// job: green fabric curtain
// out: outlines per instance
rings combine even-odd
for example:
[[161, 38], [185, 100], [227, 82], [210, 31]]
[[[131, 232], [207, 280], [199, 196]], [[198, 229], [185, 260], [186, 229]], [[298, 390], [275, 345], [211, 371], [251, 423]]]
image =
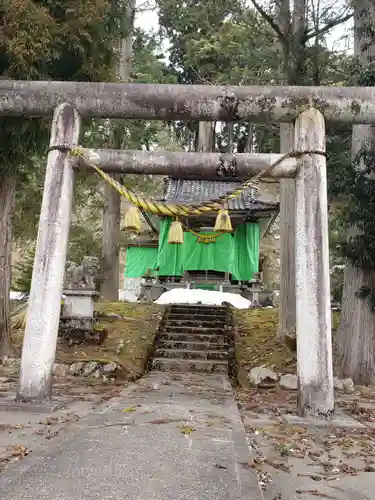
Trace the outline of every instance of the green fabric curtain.
[[236, 229], [234, 240], [234, 246], [232, 266], [232, 273], [235, 279], [245, 281], [253, 278], [253, 274], [259, 271], [259, 223], [247, 223], [245, 224], [240, 224]]
[[[181, 252], [183, 245], [172, 245], [168, 243], [168, 233], [172, 221], [169, 217], [161, 220], [159, 234], [159, 244], [157, 262], [157, 266], [159, 269], [158, 274], [162, 276], [181, 276], [183, 273], [182, 256], [182, 252]], [[184, 232], [184, 239], [186, 235]]]
[[[215, 243], [198, 243], [196, 236], [189, 232], [184, 232], [184, 243], [180, 245], [168, 245], [168, 233], [172, 219], [163, 219], [160, 226], [159, 245], [157, 264], [159, 268], [158, 275], [181, 276], [184, 271], [195, 270], [208, 270], [231, 273], [234, 279], [245, 281], [252, 279], [254, 273], [258, 272], [259, 254], [259, 227], [257, 223], [248, 223], [239, 225], [234, 234], [225, 234], [217, 238]], [[204, 235], [213, 233], [200, 233]]]
[[135, 278], [141, 277], [147, 272], [148, 268], [155, 269], [157, 264], [158, 248], [138, 247], [128, 247], [126, 251], [126, 260], [124, 276], [126, 277]]

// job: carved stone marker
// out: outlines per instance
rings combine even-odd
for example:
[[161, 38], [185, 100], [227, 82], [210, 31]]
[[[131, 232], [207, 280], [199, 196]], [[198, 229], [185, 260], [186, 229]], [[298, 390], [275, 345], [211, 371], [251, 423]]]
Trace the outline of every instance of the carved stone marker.
[[73, 263], [67, 262], [65, 268], [64, 288], [63, 293], [65, 297], [60, 320], [60, 326], [64, 329], [77, 329], [86, 331], [94, 329], [94, 301], [98, 297], [97, 288], [99, 269], [99, 262], [97, 258], [88, 256], [84, 257], [81, 265], [77, 266]]

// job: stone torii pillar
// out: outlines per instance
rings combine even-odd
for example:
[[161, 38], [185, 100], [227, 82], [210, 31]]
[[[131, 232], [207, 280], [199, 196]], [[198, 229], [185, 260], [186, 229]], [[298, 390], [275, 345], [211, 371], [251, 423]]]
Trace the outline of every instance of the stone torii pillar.
[[81, 120], [76, 110], [68, 104], [60, 104], [54, 112], [41, 210], [30, 294], [28, 303], [27, 318], [22, 353], [20, 379], [17, 397], [17, 401], [41, 401], [51, 398], [53, 363], [54, 365], [60, 313], [65, 265], [71, 217], [74, 177], [73, 169], [69, 155], [70, 148], [78, 144]]
[[[318, 154], [306, 154], [301, 158], [296, 177], [296, 220], [295, 224], [296, 266], [296, 319], [298, 390], [298, 413], [303, 416], [309, 415], [326, 418], [333, 415], [334, 405], [332, 362], [331, 316], [328, 229], [326, 157]], [[300, 152], [309, 151], [325, 152], [325, 122], [322, 113], [317, 109], [309, 108], [298, 116], [295, 122], [295, 150]]]

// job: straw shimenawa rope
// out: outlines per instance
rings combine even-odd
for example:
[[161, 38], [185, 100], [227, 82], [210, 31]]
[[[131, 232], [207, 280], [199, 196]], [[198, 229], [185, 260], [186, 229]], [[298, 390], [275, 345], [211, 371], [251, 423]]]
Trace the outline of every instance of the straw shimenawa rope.
[[93, 169], [122, 196], [128, 199], [132, 204], [145, 211], [161, 216], [170, 216], [176, 218], [202, 214], [221, 210], [226, 203], [239, 196], [244, 192], [251, 187], [255, 187], [254, 183], [263, 177], [265, 177], [276, 167], [288, 158], [294, 158], [298, 159], [309, 154], [316, 154], [326, 156], [326, 153], [322, 151], [302, 151], [304, 152], [293, 151], [285, 154], [272, 164], [251, 178], [244, 182], [234, 190], [214, 199], [197, 204], [181, 204], [162, 202], [142, 197], [126, 187], [110, 176], [93, 163], [87, 161], [85, 157], [84, 150], [81, 146], [73, 147], [70, 152], [71, 156], [81, 158], [85, 164]]

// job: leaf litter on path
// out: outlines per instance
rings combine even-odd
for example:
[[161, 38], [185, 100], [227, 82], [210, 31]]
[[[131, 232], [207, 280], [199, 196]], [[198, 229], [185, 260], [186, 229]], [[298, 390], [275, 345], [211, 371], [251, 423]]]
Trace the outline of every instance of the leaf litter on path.
[[[357, 425], [354, 419], [352, 425], [340, 426], [328, 423], [316, 425], [309, 423], [295, 425], [288, 423], [288, 415], [295, 415], [296, 401], [296, 391], [281, 391], [277, 388], [263, 390], [254, 388], [246, 390], [242, 388], [237, 392], [236, 396], [250, 446], [258, 455], [249, 466], [257, 470], [259, 484], [263, 490], [267, 490], [267, 483], [272, 482], [277, 486], [282, 474], [287, 473], [290, 477], [289, 481], [295, 481], [295, 486], [305, 486], [297, 492], [321, 498], [333, 499], [338, 498], [313, 487], [314, 481], [340, 492], [339, 486], [335, 486], [331, 483], [341, 480], [343, 486], [347, 487], [347, 478], [375, 472], [375, 429], [365, 425]], [[311, 480], [311, 489], [307, 483], [302, 484], [297, 480], [304, 477]], [[358, 411], [359, 405], [351, 405], [351, 409], [356, 408], [362, 418], [370, 412]], [[275, 419], [275, 407], [281, 410]], [[346, 396], [341, 394], [341, 402]], [[315, 468], [310, 472], [309, 467]], [[265, 419], [264, 423], [258, 419]], [[363, 424], [365, 419], [361, 418]]]

